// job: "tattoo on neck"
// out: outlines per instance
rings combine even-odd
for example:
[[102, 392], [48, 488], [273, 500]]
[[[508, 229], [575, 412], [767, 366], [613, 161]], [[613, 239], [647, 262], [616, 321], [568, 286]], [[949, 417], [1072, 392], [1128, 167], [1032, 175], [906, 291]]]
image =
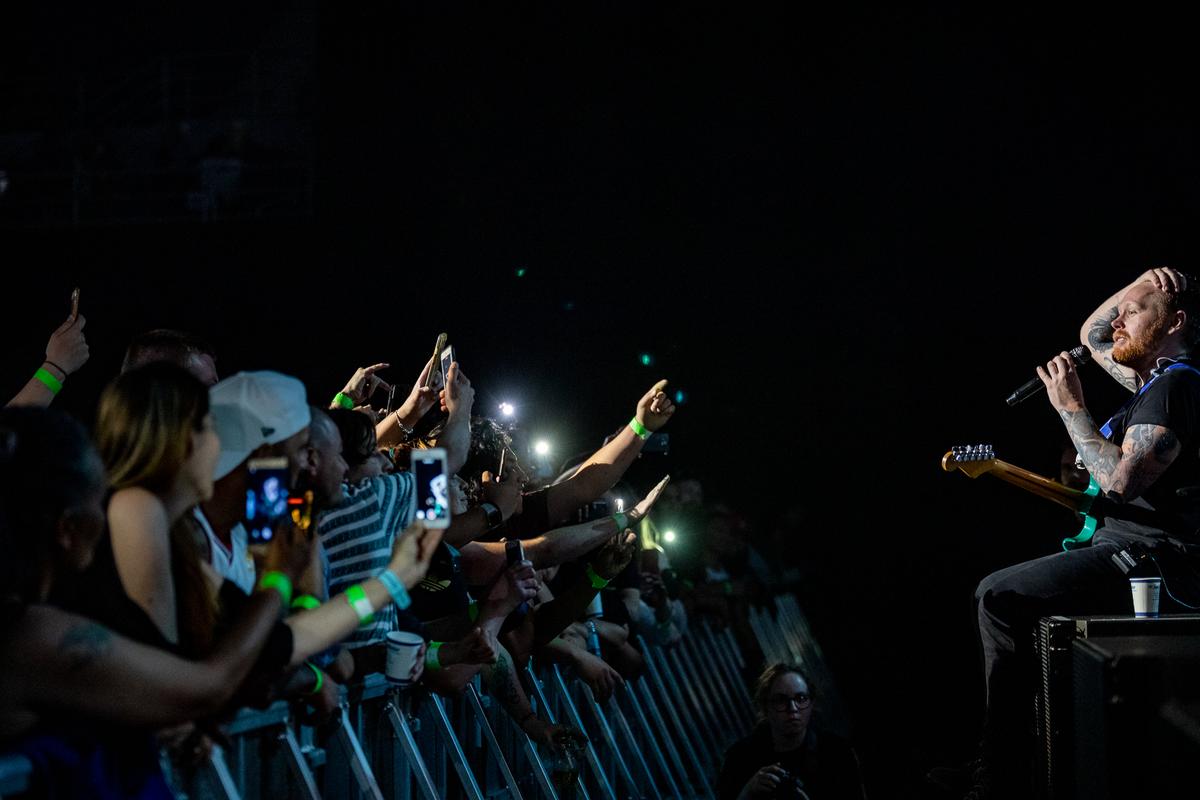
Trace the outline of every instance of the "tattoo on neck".
[[69, 658], [70, 670], [75, 671], [85, 668], [99, 658], [107, 654], [112, 649], [113, 635], [107, 628], [95, 623], [84, 623], [73, 627], [64, 634], [59, 644], [59, 651]]

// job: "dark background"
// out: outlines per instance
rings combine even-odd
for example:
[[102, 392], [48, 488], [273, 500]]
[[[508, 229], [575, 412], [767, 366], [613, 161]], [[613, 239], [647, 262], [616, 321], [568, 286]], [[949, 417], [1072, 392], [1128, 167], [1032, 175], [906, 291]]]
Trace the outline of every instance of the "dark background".
[[[1053, 551], [1074, 526], [1069, 515], [1002, 484], [941, 473], [937, 462], [952, 443], [994, 442], [1002, 459], [1054, 476], [1064, 434], [1044, 397], [1010, 411], [1002, 399], [1048, 357], [1076, 343], [1079, 324], [1105, 298], [1152, 264], [1193, 268], [1200, 156], [1194, 51], [1181, 20], [1021, 12], [797, 12], [790, 3], [716, 8], [691, 4], [619, 5], [589, 14], [526, 3], [446, 11], [437, 4], [241, 6], [226, 2], [167, 12], [145, 3], [69, 17], [32, 7], [6, 37], [2, 147], [11, 188], [0, 200], [4, 391], [14, 392], [34, 369], [75, 285], [81, 286], [93, 358], [57, 401], [86, 419], [131, 334], [159, 325], [190, 329], [216, 342], [221, 372], [270, 367], [301, 376], [316, 399], [334, 393], [357, 365], [390, 360], [394, 379], [411, 382], [440, 330], [449, 331], [484, 410], [507, 398], [519, 406], [526, 430], [552, 436], [561, 456], [593, 447], [632, 413], [636, 398], [660, 376], [688, 394], [671, 426], [672, 454], [634, 473], [645, 484], [656, 471], [700, 477], [707, 492], [764, 525], [797, 505], [807, 514], [790, 552], [811, 576], [804, 605], [847, 698], [877, 796], [898, 795], [928, 765], [970, 754], [982, 700], [971, 628], [969, 595], [980, 577], [1004, 564]], [[136, 145], [187, 119], [244, 120], [261, 144], [245, 162], [300, 164], [307, 180], [286, 204], [235, 207], [206, 221], [119, 174], [138, 158]], [[224, 83], [169, 104], [153, 93], [105, 107], [108, 75], [122, 87], [144, 71], [173, 86], [154, 66], [188, 52], [234, 54]], [[1103, 420], [1121, 398], [1094, 366], [1084, 376], [1089, 406]], [[95, 177], [80, 204], [69, 182], [82, 171]], [[105, 203], [106, 179], [124, 199]], [[245, 54], [263, 52], [254, 78]], [[246, 110], [247, 84], [262, 102]]]

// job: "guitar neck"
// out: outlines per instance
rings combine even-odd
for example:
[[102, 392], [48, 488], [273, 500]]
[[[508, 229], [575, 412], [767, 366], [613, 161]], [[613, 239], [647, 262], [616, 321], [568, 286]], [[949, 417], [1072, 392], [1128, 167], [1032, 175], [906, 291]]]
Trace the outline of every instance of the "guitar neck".
[[1080, 491], [1008, 463], [996, 460], [988, 474], [1074, 511], [1081, 512], [1086, 504], [1091, 498]]

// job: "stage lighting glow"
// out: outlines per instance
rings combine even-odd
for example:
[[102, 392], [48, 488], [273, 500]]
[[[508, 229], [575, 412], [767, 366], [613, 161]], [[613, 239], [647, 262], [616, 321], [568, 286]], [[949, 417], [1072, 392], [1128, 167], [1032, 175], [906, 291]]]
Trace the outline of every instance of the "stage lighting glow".
[[512, 417], [515, 413], [515, 407], [510, 403], [504, 402], [499, 405], [499, 409], [502, 415], [506, 417]]
[[534, 452], [539, 456], [547, 456], [551, 451], [551, 445], [545, 440], [538, 440], [534, 446]]
[[663, 535], [664, 541], [668, 543], [672, 543], [676, 541], [677, 536], [675, 530], [666, 530]]

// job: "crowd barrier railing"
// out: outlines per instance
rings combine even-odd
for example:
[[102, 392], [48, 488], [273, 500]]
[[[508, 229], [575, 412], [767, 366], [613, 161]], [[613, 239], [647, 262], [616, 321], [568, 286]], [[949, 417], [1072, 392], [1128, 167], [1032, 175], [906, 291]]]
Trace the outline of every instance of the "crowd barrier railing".
[[[267, 800], [341, 798], [413, 800], [532, 798], [551, 800], [664, 800], [671, 798], [716, 799], [713, 788], [726, 748], [749, 733], [756, 721], [746, 680], [749, 665], [731, 630], [697, 619], [678, 643], [664, 649], [637, 637], [645, 663], [643, 675], [620, 686], [603, 704], [582, 680], [559, 665], [528, 665], [526, 677], [530, 703], [550, 723], [570, 723], [589, 737], [574, 771], [541, 750], [482, 688], [478, 676], [459, 697], [446, 698], [417, 688], [397, 690], [381, 675], [370, 675], [360, 684], [343, 688], [339, 712], [332, 721], [316, 728], [302, 723], [288, 703], [278, 702], [265, 709], [242, 709], [226, 727], [229, 748], [217, 747], [192, 775], [168, 769], [169, 781], [180, 800]], [[828, 692], [833, 682], [794, 596], [777, 596], [772, 607], [752, 609], [749, 624], [767, 661], [799, 661]], [[19, 797], [28, 786], [30, 767], [25, 758], [0, 756], [0, 798]]]

